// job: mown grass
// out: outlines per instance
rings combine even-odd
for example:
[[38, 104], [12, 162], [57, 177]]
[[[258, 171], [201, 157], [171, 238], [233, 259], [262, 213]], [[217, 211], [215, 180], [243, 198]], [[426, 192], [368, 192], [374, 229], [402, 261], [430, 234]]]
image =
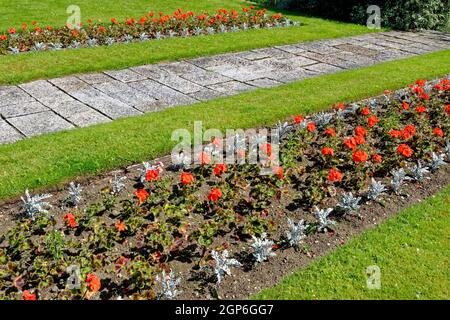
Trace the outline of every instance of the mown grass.
[[434, 78], [450, 72], [449, 60], [450, 50], [430, 54], [359, 69], [309, 79], [270, 89], [261, 89], [236, 96], [218, 99], [190, 106], [174, 108], [137, 117], [123, 118], [111, 123], [46, 135], [20, 141], [14, 144], [0, 146], [0, 198], [6, 198], [22, 193], [25, 188], [33, 189], [50, 186], [69, 180], [80, 175], [94, 174], [156, 157], [170, 152], [176, 142], [171, 140], [171, 131], [184, 127], [192, 132], [194, 121], [203, 121], [203, 128], [216, 128], [223, 131], [228, 128], [248, 128], [263, 125], [270, 125], [293, 114], [314, 112], [327, 107], [338, 101], [350, 101], [381, 94], [385, 88], [394, 89], [405, 86], [418, 78]]
[[[38, 79], [57, 77], [72, 74], [124, 68], [128, 67], [165, 61], [170, 61], [229, 52], [234, 52], [264, 47], [328, 38], [351, 36], [375, 31], [363, 26], [304, 16], [291, 12], [284, 12], [290, 19], [302, 22], [302, 26], [285, 28], [252, 30], [245, 32], [230, 33], [188, 38], [177, 38], [127, 44], [120, 44], [109, 47], [86, 48], [74, 50], [65, 50], [54, 52], [38, 52], [25, 54], [18, 56], [0, 56], [0, 84], [16, 84]], [[220, 0], [197, 1], [177, 0], [166, 1], [162, 0], [98, 1], [80, 0], [75, 3], [81, 8], [83, 22], [89, 18], [98, 19], [109, 22], [111, 18], [138, 17], [151, 10], [171, 13], [180, 7], [186, 10], [200, 11], [204, 9], [210, 12], [223, 7], [230, 9], [248, 6], [249, 2], [237, 0], [228, 1]], [[0, 20], [0, 30], [5, 30], [12, 26], [19, 28], [23, 22], [40, 21], [43, 25], [50, 24], [56, 26], [64, 25], [68, 16], [65, 8], [73, 2], [66, 0], [44, 1], [12, 0], [2, 5]]]
[[[447, 186], [443, 191], [421, 203], [414, 205], [376, 228], [366, 232], [352, 240], [347, 244], [332, 253], [317, 260], [307, 267], [298, 271], [282, 280], [279, 284], [272, 288], [266, 289], [251, 298], [256, 299], [415, 299], [449, 299], [450, 293], [449, 261], [450, 249], [448, 245], [450, 228], [450, 186]], [[366, 267], [377, 265], [381, 272], [381, 289], [368, 289], [367, 284]]]

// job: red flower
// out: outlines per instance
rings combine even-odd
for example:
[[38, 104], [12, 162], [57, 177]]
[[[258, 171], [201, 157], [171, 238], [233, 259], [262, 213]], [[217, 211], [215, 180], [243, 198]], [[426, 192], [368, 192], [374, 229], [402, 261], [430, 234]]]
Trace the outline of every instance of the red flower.
[[445, 108], [448, 115], [450, 116], [450, 105], [446, 105]]
[[29, 290], [25, 290], [24, 292], [23, 290], [22, 296], [22, 300], [37, 300], [37, 298], [36, 294], [30, 293], [30, 291]]
[[325, 130], [325, 134], [327, 134], [327, 135], [332, 137], [336, 136], [336, 133], [334, 129], [332, 128], [328, 128]]
[[354, 137], [350, 137], [352, 138], [347, 138], [344, 140], [344, 144], [350, 149], [355, 150], [356, 148], [356, 142]]
[[146, 178], [145, 178], [147, 182], [149, 182], [153, 181], [158, 180], [159, 176], [159, 171], [155, 169], [156, 170], [148, 170], [146, 173]]
[[296, 122], [297, 124], [302, 122], [304, 121], [304, 117], [302, 115], [298, 115], [294, 117], [295, 124]]
[[182, 172], [180, 176], [180, 181], [181, 179], [182, 184], [187, 185], [191, 183], [195, 180], [192, 174], [187, 172]]
[[274, 167], [272, 170], [274, 174], [278, 175], [278, 176], [280, 180], [284, 179], [284, 171], [282, 167]]
[[98, 31], [102, 33], [106, 32], [106, 28], [104, 26], [100, 26], [98, 30], [100, 30]]
[[355, 128], [355, 134], [358, 136], [362, 136], [367, 135], [367, 131], [364, 127], [360, 126], [359, 126]]
[[367, 116], [365, 115], [370, 115], [371, 113], [369, 108], [366, 107], [361, 110], [361, 114]]
[[352, 156], [353, 161], [357, 163], [366, 162], [368, 159], [368, 154], [365, 152], [361, 150], [358, 150], [354, 152]]
[[202, 165], [207, 165], [211, 163], [211, 158], [209, 154], [205, 152], [202, 152], [199, 157], [199, 160]]
[[379, 121], [377, 117], [375, 116], [370, 116], [368, 119], [368, 124], [370, 128], [374, 127]]
[[225, 164], [216, 164], [216, 165], [213, 171], [214, 173], [214, 175], [219, 176], [223, 173], [227, 171], [227, 165]]
[[338, 182], [342, 181], [343, 175], [342, 173], [337, 170], [333, 168], [329, 170], [328, 178], [331, 183], [336, 182]]
[[408, 158], [412, 156], [413, 152], [413, 151], [409, 146], [405, 144], [402, 144], [398, 146], [397, 151], [398, 153], [403, 155], [404, 156]]
[[222, 195], [222, 194], [221, 190], [217, 188], [213, 188], [208, 196], [208, 200], [213, 201], [217, 201]]
[[422, 113], [426, 112], [426, 108], [422, 105], [421, 105], [416, 108], [416, 112], [420, 114], [421, 113]]
[[117, 221], [115, 224], [116, 229], [120, 232], [125, 232], [123, 231], [127, 230], [127, 228], [124, 222], [122, 221]]
[[383, 162], [382, 161], [382, 156], [378, 154], [373, 154], [372, 157], [373, 161], [379, 163]]
[[324, 147], [321, 152], [322, 154], [322, 155], [326, 156], [324, 155], [329, 155], [333, 156], [334, 155], [334, 151], [333, 149], [328, 147]]
[[141, 204], [146, 201], [147, 197], [148, 199], [149, 193], [144, 189], [138, 189], [138, 190], [134, 192], [134, 196], [135, 194], [138, 199], [139, 199], [139, 203]]
[[364, 144], [366, 141], [364, 137], [362, 136], [358, 136], [354, 137], [356, 144], [359, 145]]
[[433, 133], [436, 137], [437, 136], [443, 137], [444, 135], [444, 133], [442, 129], [440, 128], [435, 128], [433, 129]]
[[267, 154], [267, 156], [269, 156], [270, 157], [272, 153], [272, 148], [271, 144], [267, 143], [266, 144], [262, 144], [260, 147], [263, 152]]
[[316, 126], [314, 122], [309, 122], [307, 125], [307, 130], [310, 132], [314, 132], [316, 130]]
[[426, 82], [425, 80], [419, 79], [418, 81], [417, 79], [415, 83], [419, 86], [421, 87], [425, 86]]
[[27, 24], [23, 23], [25, 24], [22, 24], [22, 28], [25, 32], [28, 28]]
[[76, 228], [77, 226], [77, 222], [74, 215], [71, 213], [67, 213], [63, 218], [64, 221], [72, 228]]
[[77, 37], [78, 33], [78, 31], [76, 30], [71, 30], [71, 33], [73, 37]]
[[9, 30], [8, 28], [8, 32], [11, 36], [12, 35], [16, 33], [16, 29], [14, 28], [10, 28]]
[[8, 37], [7, 36], [3, 34], [4, 35], [0, 35], [0, 40], [5, 41], [6, 41]]
[[48, 26], [45, 28], [49, 31], [52, 31], [53, 29], [53, 27], [52, 26]]
[[390, 136], [394, 138], [397, 138], [402, 136], [403, 131], [399, 130], [390, 130], [389, 133]]
[[90, 291], [93, 292], [97, 292], [100, 290], [101, 286], [101, 282], [99, 278], [93, 273], [91, 273], [87, 275], [86, 282], [88, 285]]
[[116, 19], [114, 18], [112, 18], [111, 21], [113, 24], [117, 24], [118, 23]]
[[409, 104], [405, 102], [402, 102], [402, 107], [404, 110], [408, 110], [409, 108]]

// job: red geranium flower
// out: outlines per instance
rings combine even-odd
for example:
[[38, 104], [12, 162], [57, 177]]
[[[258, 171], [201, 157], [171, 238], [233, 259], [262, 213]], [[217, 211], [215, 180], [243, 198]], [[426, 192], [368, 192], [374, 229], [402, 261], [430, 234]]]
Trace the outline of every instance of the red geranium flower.
[[400, 144], [397, 149], [397, 152], [408, 158], [412, 156], [413, 152], [413, 151], [408, 145], [404, 144]]
[[208, 196], [208, 200], [216, 202], [214, 201], [217, 201], [222, 195], [222, 194], [221, 190], [217, 188], [213, 188]]
[[446, 105], [445, 108], [448, 115], [450, 116], [450, 105]]
[[223, 173], [227, 171], [227, 165], [225, 164], [216, 164], [216, 165], [213, 171], [214, 173], [214, 175], [219, 176]]
[[22, 299], [25, 300], [37, 300], [37, 298], [36, 294], [32, 293], [28, 290], [24, 290], [26, 291], [23, 291], [22, 295]]
[[146, 181], [149, 182], [154, 181], [159, 179], [159, 171], [155, 169], [156, 170], [148, 170], [146, 173]]
[[362, 136], [367, 135], [367, 130], [362, 126], [357, 126], [355, 129], [355, 134], [358, 136]]
[[271, 144], [267, 143], [266, 144], [262, 144], [260, 147], [263, 152], [267, 154], [267, 156], [269, 156], [270, 157], [272, 153], [272, 148]]
[[279, 167], [275, 167], [271, 170], [275, 173], [274, 174], [278, 175], [278, 176], [280, 180], [284, 179], [284, 171], [282, 167], [278, 166]]
[[141, 204], [146, 201], [147, 197], [148, 199], [149, 193], [144, 189], [138, 189], [138, 190], [134, 192], [134, 193], [139, 200], [140, 205]]
[[402, 107], [404, 110], [408, 110], [409, 108], [409, 104], [405, 102], [402, 102]]
[[369, 108], [366, 107], [362, 109], [361, 112], [362, 115], [370, 115], [371, 113]]
[[364, 137], [362, 136], [355, 136], [354, 138], [357, 145], [360, 145], [365, 143], [366, 141]]
[[111, 21], [113, 24], [117, 24], [118, 23], [117, 20], [118, 19], [112, 18]]
[[67, 213], [63, 218], [64, 221], [72, 228], [76, 228], [77, 226], [77, 222], [74, 215], [71, 213]]
[[382, 156], [378, 154], [373, 154], [372, 157], [373, 161], [379, 163], [383, 162], [382, 161]]
[[349, 137], [351, 138], [347, 138], [344, 140], [344, 144], [350, 149], [355, 150], [356, 148], [356, 142], [354, 137]]
[[101, 282], [99, 278], [93, 273], [91, 273], [87, 275], [86, 282], [88, 285], [90, 291], [93, 292], [97, 292], [100, 290], [101, 286]]
[[200, 163], [203, 165], [207, 165], [211, 163], [211, 158], [209, 154], [205, 152], [202, 152], [199, 157]]
[[127, 228], [124, 222], [122, 221], [117, 221], [115, 224], [115, 226], [117, 230], [117, 231], [122, 232], [126, 230]]
[[304, 118], [302, 115], [298, 115], [294, 117], [295, 124], [296, 122], [297, 124], [303, 122]]
[[328, 147], [324, 147], [321, 152], [323, 156], [324, 155], [329, 155], [333, 156], [334, 155], [334, 151], [333, 149]]
[[368, 154], [365, 152], [361, 150], [358, 150], [354, 152], [352, 156], [353, 161], [357, 163], [366, 162], [368, 159]]
[[421, 113], [422, 113], [426, 112], [426, 108], [422, 105], [421, 105], [416, 108], [416, 112], [420, 114]]
[[426, 82], [425, 80], [419, 79], [420, 80], [416, 80], [416, 84], [421, 87], [425, 86]]
[[401, 137], [403, 132], [400, 130], [390, 130], [389, 133], [390, 136], [396, 138]]
[[316, 126], [314, 122], [309, 122], [307, 125], [307, 130], [310, 132], [314, 132], [316, 130]]
[[333, 183], [334, 182], [338, 182], [342, 181], [343, 175], [342, 173], [337, 170], [333, 168], [329, 170], [329, 174], [328, 175], [329, 181]]
[[332, 128], [328, 128], [325, 130], [325, 134], [327, 134], [327, 135], [332, 137], [336, 136], [336, 133], [334, 129]]
[[0, 40], [5, 41], [6, 41], [8, 37], [7, 36], [3, 34], [4, 35], [0, 35]]
[[11, 36], [12, 35], [16, 33], [16, 29], [14, 28], [10, 28], [9, 30], [8, 28], [8, 32]]
[[181, 179], [182, 184], [187, 185], [191, 183], [195, 180], [192, 174], [187, 172], [182, 172], [180, 176], [180, 181]]
[[436, 137], [437, 136], [443, 137], [444, 135], [444, 133], [442, 129], [440, 128], [435, 128], [433, 129], [433, 133]]
[[370, 128], [374, 127], [379, 121], [377, 117], [375, 116], [370, 116], [368, 119], [368, 124]]

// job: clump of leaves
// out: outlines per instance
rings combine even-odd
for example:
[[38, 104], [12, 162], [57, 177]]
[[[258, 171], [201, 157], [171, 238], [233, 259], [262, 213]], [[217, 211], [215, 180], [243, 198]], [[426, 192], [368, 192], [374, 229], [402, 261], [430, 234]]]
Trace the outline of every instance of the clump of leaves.
[[53, 257], [53, 258], [58, 260], [62, 257], [64, 248], [65, 246], [65, 242], [63, 233], [57, 230], [53, 230], [47, 235], [44, 241], [46, 247], [48, 251]]
[[82, 199], [82, 193], [83, 189], [80, 184], [76, 184], [73, 182], [71, 182], [69, 186], [69, 197], [67, 201], [70, 204], [74, 206], [78, 206]]
[[277, 255], [273, 252], [272, 251], [274, 243], [272, 240], [266, 239], [266, 233], [263, 233], [260, 238], [255, 238], [257, 237], [253, 236], [253, 243], [251, 246], [254, 250], [253, 254], [252, 252], [254, 258], [257, 263], [260, 263], [267, 260], [271, 257]]
[[161, 285], [162, 290], [159, 296], [163, 298], [171, 300], [176, 298], [181, 292], [182, 291], [177, 290], [177, 286], [178, 287], [181, 280], [181, 278], [175, 276], [175, 275], [172, 269], [169, 274], [166, 274], [165, 270], [162, 270], [162, 272], [161, 277], [157, 275], [156, 277], [156, 281]]
[[223, 279], [225, 275], [231, 275], [231, 267], [241, 267], [242, 265], [240, 262], [235, 259], [231, 258], [228, 258], [228, 250], [224, 250], [221, 254], [214, 250], [213, 250], [211, 254], [214, 261], [214, 271], [216, 275], [217, 279], [217, 283], [220, 283]]
[[432, 159], [429, 166], [429, 167], [432, 173], [438, 170], [441, 166], [445, 165], [445, 161], [444, 160], [445, 154], [441, 154], [439, 155], [434, 152], [432, 154]]
[[300, 243], [306, 236], [305, 232], [309, 226], [308, 224], [305, 224], [304, 220], [301, 220], [297, 223], [293, 222], [290, 218], [288, 218], [288, 222], [289, 230], [285, 230], [285, 236], [287, 241], [289, 245], [293, 247], [297, 247]]
[[331, 213], [333, 210], [333, 208], [321, 209], [317, 207], [315, 207], [315, 214], [319, 221], [318, 232], [325, 231], [325, 233], [328, 229], [332, 229], [336, 224], [336, 222], [332, 220], [328, 219], [328, 217]]
[[422, 181], [425, 177], [425, 175], [429, 173], [429, 171], [427, 167], [422, 165], [420, 161], [418, 161], [418, 163], [410, 169], [412, 178], [416, 181]]
[[346, 192], [342, 197], [340, 201], [337, 205], [339, 209], [345, 213], [355, 212], [359, 209], [360, 205], [361, 197], [355, 197], [352, 192]]
[[386, 189], [385, 185], [380, 182], [377, 182], [373, 177], [369, 186], [367, 194], [367, 198], [371, 200], [376, 200], [380, 195], [386, 191]]
[[410, 180], [405, 171], [403, 168], [401, 168], [397, 170], [392, 172], [393, 177], [391, 180], [391, 186], [394, 192], [397, 193], [400, 189], [404, 181], [409, 180]]
[[22, 203], [23, 201], [22, 208], [24, 209], [24, 213], [30, 218], [34, 220], [37, 214], [43, 213], [48, 214], [48, 210], [52, 207], [48, 202], [42, 201], [51, 197], [51, 194], [43, 194], [31, 196], [27, 188], [25, 191], [25, 197], [21, 197]]

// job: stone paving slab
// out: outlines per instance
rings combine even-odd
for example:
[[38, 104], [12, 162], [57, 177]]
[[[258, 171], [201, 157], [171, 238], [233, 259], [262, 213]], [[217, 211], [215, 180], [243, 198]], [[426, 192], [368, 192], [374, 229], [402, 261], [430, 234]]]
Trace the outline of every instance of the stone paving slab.
[[119, 70], [112, 70], [46, 80], [39, 80], [16, 86], [0, 86], [0, 144], [14, 142], [24, 138], [45, 133], [108, 122], [118, 118], [159, 111], [169, 107], [191, 104], [262, 88], [268, 88], [299, 80], [413, 56], [450, 48], [450, 34], [432, 31], [414, 32], [391, 31], [360, 35], [346, 38], [329, 39], [257, 49], [242, 52], [221, 54], [181, 61], [140, 66]]

